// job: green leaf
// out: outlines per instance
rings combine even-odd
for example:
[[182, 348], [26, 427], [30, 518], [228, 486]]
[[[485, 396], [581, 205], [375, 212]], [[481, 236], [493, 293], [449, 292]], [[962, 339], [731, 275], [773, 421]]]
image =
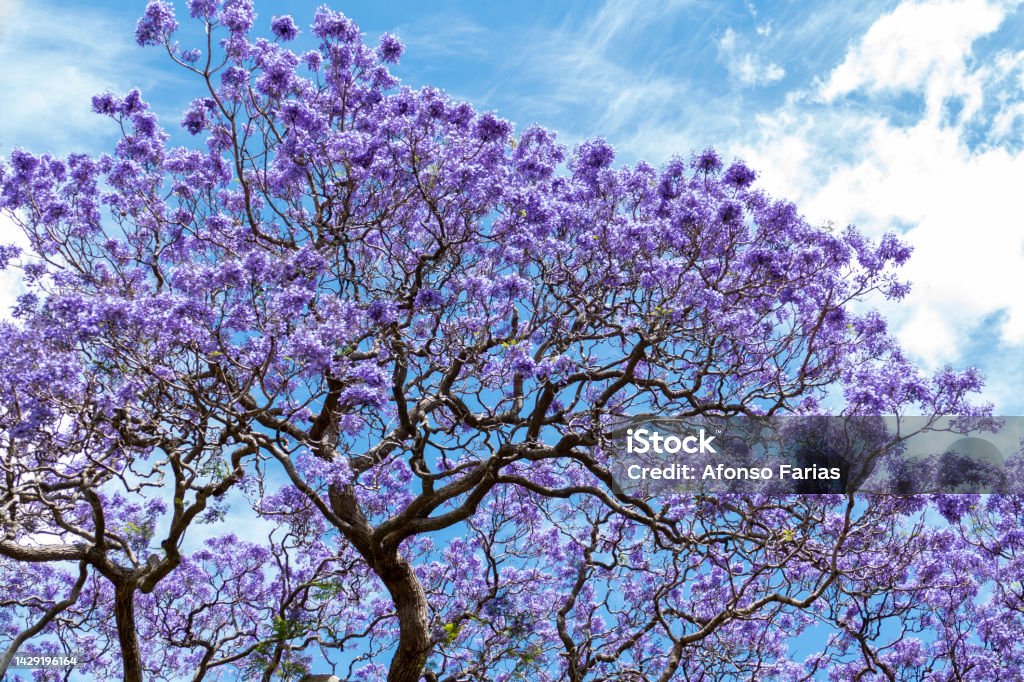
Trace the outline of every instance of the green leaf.
[[443, 643], [447, 645], [453, 643], [457, 638], [461, 630], [461, 625], [454, 623], [448, 623], [443, 626], [444, 638]]

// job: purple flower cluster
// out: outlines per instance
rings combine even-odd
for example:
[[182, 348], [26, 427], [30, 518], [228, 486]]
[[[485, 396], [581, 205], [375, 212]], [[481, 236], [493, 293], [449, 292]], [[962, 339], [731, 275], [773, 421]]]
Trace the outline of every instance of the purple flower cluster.
[[135, 36], [138, 44], [144, 46], [163, 44], [167, 43], [171, 35], [179, 26], [174, 14], [173, 5], [161, 0], [150, 0], [146, 7], [143, 15], [137, 23]]
[[391, 63], [398, 63], [404, 51], [404, 46], [396, 36], [386, 33], [381, 36], [379, 46], [377, 51], [382, 62]]
[[274, 16], [271, 22], [271, 28], [273, 33], [279, 40], [286, 41], [294, 40], [299, 35], [299, 30], [293, 18], [288, 14], [283, 16]]

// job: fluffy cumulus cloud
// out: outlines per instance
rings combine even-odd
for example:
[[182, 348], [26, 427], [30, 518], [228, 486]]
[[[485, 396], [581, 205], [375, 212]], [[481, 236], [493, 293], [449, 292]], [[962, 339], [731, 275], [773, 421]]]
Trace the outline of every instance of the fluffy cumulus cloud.
[[1023, 368], [1002, 367], [1024, 343], [1024, 216], [1019, 207], [1020, 180], [1024, 175], [1024, 162], [1019, 123], [1024, 110], [1024, 52], [985, 43], [1015, 10], [1017, 3], [941, 0], [933, 2], [905, 2], [879, 18], [862, 37], [851, 44], [840, 64], [804, 90], [792, 93], [782, 108], [759, 118], [754, 132], [733, 150], [761, 169], [770, 189], [794, 198], [813, 222], [855, 223], [875, 235], [896, 228], [916, 249], [904, 273], [915, 285], [904, 303], [887, 311], [903, 344], [927, 366], [978, 361], [989, 373], [992, 399], [1001, 407], [1021, 403], [1019, 397], [1001, 402], [1015, 390], [1005, 382]]
[[994, 31], [1003, 20], [1007, 8], [981, 0], [941, 0], [936, 2], [906, 2], [877, 20], [863, 37], [847, 54], [843, 62], [830, 74], [821, 91], [825, 99], [832, 100], [861, 89], [871, 93], [925, 90], [931, 106], [937, 105], [952, 93], [977, 95], [965, 63], [977, 39]]

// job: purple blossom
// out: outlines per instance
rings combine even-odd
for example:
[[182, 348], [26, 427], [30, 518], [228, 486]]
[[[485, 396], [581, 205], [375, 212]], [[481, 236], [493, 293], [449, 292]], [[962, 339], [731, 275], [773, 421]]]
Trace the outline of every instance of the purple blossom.
[[741, 219], [742, 215], [742, 211], [739, 206], [733, 203], [725, 203], [720, 207], [718, 217], [719, 221], [723, 224], [732, 224]]
[[381, 35], [377, 53], [381, 61], [388, 63], [398, 63], [404, 51], [404, 46], [396, 36], [387, 33]]
[[742, 189], [747, 187], [753, 183], [757, 176], [756, 173], [740, 162], [734, 162], [727, 170], [723, 178], [724, 182], [737, 188]]
[[118, 112], [118, 107], [116, 99], [112, 93], [107, 92], [100, 95], [97, 95], [92, 98], [92, 110], [96, 113], [110, 116], [114, 116]]
[[716, 173], [721, 169], [723, 164], [719, 155], [715, 150], [710, 148], [705, 150], [695, 159], [694, 166], [700, 171], [706, 174]]
[[190, 134], [195, 135], [203, 131], [208, 125], [208, 117], [215, 107], [215, 101], [209, 98], [201, 98], [193, 101], [190, 105], [183, 117], [181, 124]]
[[316, 51], [311, 51], [306, 53], [302, 56], [302, 60], [306, 65], [309, 70], [315, 72], [320, 70], [322, 63], [322, 56], [320, 52]]
[[476, 134], [483, 142], [504, 141], [511, 131], [511, 124], [506, 121], [488, 113], [480, 117], [476, 125]]
[[220, 21], [231, 31], [232, 35], [237, 36], [244, 34], [249, 31], [255, 21], [256, 15], [251, 0], [225, 0], [219, 15]]
[[422, 310], [434, 308], [443, 304], [444, 298], [440, 292], [434, 289], [425, 288], [417, 292], [413, 303], [418, 310]]
[[510, 356], [509, 366], [513, 373], [521, 377], [529, 378], [535, 375], [537, 368], [536, 362], [524, 350], [518, 350]]
[[271, 23], [271, 28], [273, 33], [279, 40], [286, 41], [294, 40], [299, 34], [299, 30], [293, 18], [289, 15], [273, 16]]
[[311, 133], [316, 133], [324, 131], [327, 125], [323, 118], [313, 109], [301, 102], [295, 101], [289, 101], [282, 104], [280, 112], [281, 119], [292, 128]]
[[218, 4], [217, 0], [187, 0], [187, 6], [191, 17], [199, 19], [212, 19], [217, 10]]
[[229, 87], [236, 88], [241, 87], [248, 83], [249, 76], [249, 72], [242, 68], [234, 66], [229, 66], [221, 75], [221, 80], [224, 85]]
[[21, 250], [19, 247], [12, 245], [4, 245], [0, 244], [0, 270], [6, 269], [9, 265], [11, 261], [19, 257]]
[[355, 24], [340, 12], [332, 10], [325, 6], [320, 6], [314, 15], [313, 34], [322, 39], [336, 39], [346, 42], [352, 42], [358, 38], [359, 32]]
[[578, 163], [580, 167], [590, 171], [594, 171], [606, 168], [610, 166], [614, 159], [615, 155], [613, 147], [603, 140], [594, 140], [582, 144], [577, 151]]
[[125, 116], [129, 116], [148, 109], [148, 105], [142, 99], [141, 91], [136, 88], [129, 91], [121, 101], [119, 108], [119, 112]]
[[388, 301], [374, 301], [369, 306], [367, 310], [367, 315], [372, 322], [379, 325], [387, 325], [392, 324], [397, 320], [398, 310], [394, 302]]
[[156, 45], [166, 42], [179, 25], [175, 19], [173, 5], [159, 0], [150, 0], [136, 26], [136, 41], [140, 46]]

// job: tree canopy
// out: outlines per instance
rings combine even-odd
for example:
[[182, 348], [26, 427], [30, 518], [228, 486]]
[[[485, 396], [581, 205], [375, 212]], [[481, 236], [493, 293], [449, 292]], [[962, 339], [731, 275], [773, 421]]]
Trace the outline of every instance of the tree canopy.
[[[153, 0], [137, 24], [139, 45], [160, 47], [193, 78], [197, 94], [180, 122], [193, 142], [175, 147], [140, 93], [97, 95], [92, 106], [123, 133], [111, 154], [57, 158], [16, 149], [0, 167], [0, 208], [23, 229], [30, 247], [0, 249], [0, 267], [21, 269], [24, 291], [0, 333], [0, 642], [7, 655], [59, 645], [80, 653], [80, 672], [128, 680], [298, 679], [327, 660], [344, 679], [445, 680], [1009, 679], [1022, 674], [1021, 501], [1013, 496], [637, 495], [614, 486], [608, 437], [610, 425], [631, 414], [706, 415], [821, 414], [824, 395], [843, 396], [842, 414], [986, 414], [967, 400], [982, 384], [974, 370], [922, 374], [904, 355], [869, 302], [907, 293], [894, 271], [911, 253], [893, 234], [873, 242], [856, 231], [810, 226], [793, 204], [759, 190], [754, 171], [709, 149], [663, 165], [616, 164], [613, 145], [597, 138], [568, 149], [542, 126], [522, 129], [432, 88], [409, 89], [388, 72], [404, 49], [390, 34], [370, 48], [352, 20], [329, 8], [318, 9], [310, 29], [320, 46], [300, 55], [287, 47], [300, 31], [292, 17], [273, 17], [268, 37], [257, 37], [249, 0], [189, 0], [186, 12], [205, 29], [205, 44], [180, 46], [173, 6]], [[247, 529], [227, 499], [246, 500], [262, 525]]]

